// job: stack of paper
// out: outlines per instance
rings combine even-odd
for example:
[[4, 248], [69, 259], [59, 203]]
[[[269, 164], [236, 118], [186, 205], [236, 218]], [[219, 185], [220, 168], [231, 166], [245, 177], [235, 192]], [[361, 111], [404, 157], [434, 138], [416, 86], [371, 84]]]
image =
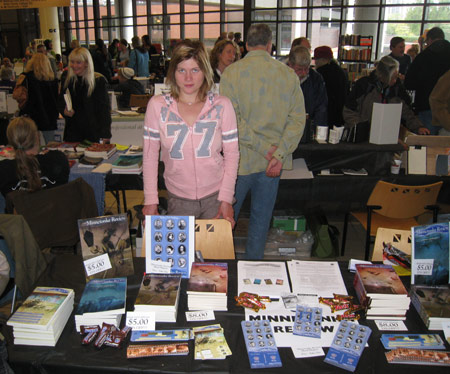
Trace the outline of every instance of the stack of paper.
[[75, 317], [76, 328], [79, 333], [81, 325], [97, 325], [101, 326], [103, 322], [119, 327], [122, 315], [125, 313], [126, 301], [127, 278], [124, 277], [120, 278], [98, 279], [93, 279], [87, 283], [76, 312]]
[[228, 275], [228, 265], [225, 263], [193, 263], [187, 289], [188, 301], [188, 306], [189, 310], [212, 310], [227, 311], [227, 297]]
[[112, 174], [140, 174], [142, 171], [142, 166], [143, 160], [142, 155], [120, 155], [116, 161], [112, 165]]
[[46, 346], [55, 346], [73, 309], [74, 301], [74, 291], [70, 289], [47, 287], [37, 287], [12, 316], [6, 324], [13, 327], [14, 344]]
[[135, 303], [135, 312], [155, 312], [155, 322], [176, 322], [180, 291], [181, 279], [181, 274], [155, 274], [145, 273]]

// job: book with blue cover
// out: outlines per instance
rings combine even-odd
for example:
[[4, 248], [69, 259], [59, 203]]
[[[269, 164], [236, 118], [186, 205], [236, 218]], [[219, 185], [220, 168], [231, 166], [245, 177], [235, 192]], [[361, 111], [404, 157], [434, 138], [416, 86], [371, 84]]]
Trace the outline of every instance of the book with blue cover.
[[449, 250], [450, 246], [449, 231], [449, 222], [439, 223], [422, 226], [412, 227], [412, 249], [411, 260], [412, 264], [411, 277], [411, 284], [433, 286], [442, 285], [446, 285], [450, 283], [450, 261]]

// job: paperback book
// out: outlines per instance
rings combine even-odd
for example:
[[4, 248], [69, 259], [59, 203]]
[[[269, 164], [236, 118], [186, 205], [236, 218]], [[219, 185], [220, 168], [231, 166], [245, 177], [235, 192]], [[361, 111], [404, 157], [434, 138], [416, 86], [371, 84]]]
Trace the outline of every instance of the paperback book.
[[176, 322], [178, 305], [180, 296], [181, 276], [180, 274], [152, 274], [146, 273], [143, 277], [141, 285], [135, 303], [135, 311], [155, 311], [155, 322]]
[[125, 312], [126, 302], [127, 278], [123, 277], [121, 278], [93, 279], [87, 283], [82, 295], [80, 302], [76, 310], [75, 319], [77, 331], [80, 331], [80, 326], [93, 324], [101, 326], [103, 322], [112, 323], [118, 327], [121, 317]]
[[96, 278], [107, 278], [122, 277], [134, 274], [134, 268], [132, 254], [132, 250], [128, 225], [128, 219], [126, 214], [120, 214], [118, 215], [104, 216], [78, 220], [81, 247], [84, 264], [86, 279], [89, 280]]
[[107, 159], [111, 157], [117, 150], [115, 144], [107, 144], [93, 143], [93, 144], [86, 148], [84, 152], [85, 156], [92, 157]]
[[449, 228], [450, 222], [439, 223], [423, 226], [412, 227], [412, 263], [411, 284], [424, 285], [430, 285], [428, 286], [449, 284], [450, 280], [449, 276], [449, 263], [450, 259], [449, 254]]
[[415, 285], [411, 287], [410, 295], [412, 304], [416, 309], [419, 315], [429, 330], [442, 330], [442, 322], [450, 322], [450, 285], [436, 286], [425, 286]]
[[140, 174], [142, 171], [142, 155], [120, 155], [117, 160], [113, 162], [112, 167], [112, 174]]

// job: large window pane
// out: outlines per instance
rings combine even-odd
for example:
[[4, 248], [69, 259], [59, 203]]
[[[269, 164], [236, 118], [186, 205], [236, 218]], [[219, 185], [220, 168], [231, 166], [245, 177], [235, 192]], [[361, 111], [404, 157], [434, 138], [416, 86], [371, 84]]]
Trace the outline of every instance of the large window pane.
[[[305, 7], [308, 5], [308, 1], [306, 0], [282, 0], [281, 3], [281, 8], [303, 7]], [[316, 1], [318, 0], [314, 0]], [[320, 2], [322, 2], [321, 0]]]
[[204, 27], [204, 41], [205, 47], [209, 50], [210, 48], [211, 50], [214, 45], [217, 39], [220, 34], [220, 23], [216, 23], [214, 24], [205, 24]]
[[280, 21], [284, 22], [293, 21], [306, 21], [307, 19], [307, 10], [305, 9], [285, 9], [279, 11], [279, 17]]
[[392, 37], [396, 36], [400, 36], [405, 39], [406, 49], [409, 49], [409, 46], [416, 43], [420, 32], [420, 23], [381, 23], [380, 33], [381, 37], [380, 38], [379, 53], [379, 57], [386, 55], [390, 53], [390, 41]]
[[152, 0], [151, 3], [151, 13], [152, 15], [159, 14], [163, 14], [162, 3], [161, 1], [156, 1]]
[[167, 1], [167, 10], [168, 14], [179, 13], [180, 13], [180, 5], [178, 0], [171, 0]]
[[386, 0], [386, 4], [395, 4], [393, 5], [400, 4], [416, 4], [420, 3], [422, 4], [425, 2], [422, 0]]
[[244, 0], [225, 0], [225, 8], [228, 9], [235, 9], [233, 8], [243, 9], [244, 5]]
[[252, 15], [252, 20], [256, 22], [265, 22], [276, 21], [276, 10], [263, 10], [259, 11], [254, 11]]
[[255, 8], [276, 8], [277, 6], [277, 0], [255, 0]]

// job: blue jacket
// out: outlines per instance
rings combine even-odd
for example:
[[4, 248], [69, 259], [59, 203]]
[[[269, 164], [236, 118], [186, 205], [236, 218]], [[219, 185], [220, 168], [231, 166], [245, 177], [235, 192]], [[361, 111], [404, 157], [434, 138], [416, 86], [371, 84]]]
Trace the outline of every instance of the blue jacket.
[[129, 64], [128, 62], [128, 67], [134, 69], [135, 72], [137, 77], [147, 77], [150, 75], [149, 72], [149, 57], [148, 52], [143, 53], [137, 49], [133, 49], [130, 53]]
[[309, 69], [309, 77], [300, 85], [303, 92], [306, 113], [309, 114], [309, 118], [314, 121], [314, 126], [327, 126], [328, 124], [327, 118], [328, 104], [328, 100], [325, 83], [322, 76], [312, 68]]

